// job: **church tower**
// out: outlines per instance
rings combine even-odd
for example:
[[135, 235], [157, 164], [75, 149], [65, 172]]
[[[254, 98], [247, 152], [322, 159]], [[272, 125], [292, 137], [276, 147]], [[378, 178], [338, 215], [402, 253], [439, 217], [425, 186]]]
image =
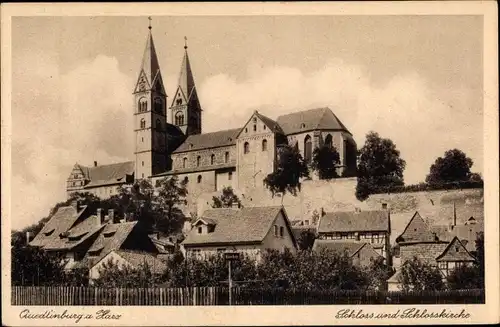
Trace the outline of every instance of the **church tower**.
[[201, 115], [202, 109], [198, 98], [190, 63], [187, 50], [187, 40], [185, 36], [185, 50], [178, 81], [178, 85], [170, 108], [171, 112], [171, 123], [179, 127], [186, 136], [197, 134], [201, 134]]
[[161, 73], [151, 31], [151, 25], [149, 25], [149, 32], [147, 38], [146, 45], [138, 78], [133, 94], [134, 96], [134, 112], [135, 156], [135, 179], [147, 178], [155, 174], [163, 172], [167, 170], [166, 136], [166, 127], [167, 122], [166, 115], [167, 96], [164, 87]]

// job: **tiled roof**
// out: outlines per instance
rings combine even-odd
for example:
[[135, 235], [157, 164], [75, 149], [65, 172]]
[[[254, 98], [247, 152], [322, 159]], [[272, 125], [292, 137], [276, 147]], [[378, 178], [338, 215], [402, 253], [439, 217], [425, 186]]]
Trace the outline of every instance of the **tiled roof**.
[[60, 235], [68, 231], [78, 220], [86, 210], [86, 206], [78, 212], [75, 207], [72, 206], [60, 207], [55, 214], [51, 218], [44, 226], [41, 230], [30, 243], [31, 246], [37, 246], [52, 249], [64, 248], [65, 239], [61, 239]]
[[318, 228], [318, 233], [344, 232], [367, 231], [389, 231], [389, 213], [386, 211], [362, 211], [358, 212], [352, 211], [348, 212], [334, 212], [326, 213], [320, 220]]
[[351, 257], [357, 253], [361, 248], [367, 244], [363, 242], [357, 242], [353, 241], [349, 242], [332, 240], [328, 240], [316, 239], [313, 246], [312, 250], [318, 252], [324, 249], [328, 250], [342, 254], [346, 251], [348, 256]]
[[[406, 226], [404, 230], [401, 234], [397, 239], [398, 242], [432, 242], [437, 241], [436, 236], [431, 229], [427, 224], [419, 213], [420, 212], [415, 212], [411, 219]], [[446, 233], [438, 228], [436, 228], [435, 232], [440, 233], [441, 236], [445, 237]]]
[[167, 171], [163, 173], [160, 173], [153, 176], [157, 177], [169, 175], [174, 175], [187, 173], [198, 172], [209, 171], [221, 169], [231, 168], [235, 168], [235, 164], [233, 163], [225, 163], [223, 164], [206, 166], [183, 168], [172, 170]]
[[[85, 256], [92, 260], [94, 265], [110, 252], [114, 250], [118, 250], [130, 234], [134, 228], [137, 224], [137, 220], [132, 222], [116, 223], [114, 224], [110, 223], [105, 225], [96, 240], [92, 245]], [[95, 251], [100, 251], [95, 257], [92, 252], [97, 252]]]
[[164, 273], [168, 266], [161, 260], [155, 256], [150, 253], [144, 252], [140, 252], [124, 250], [115, 250], [114, 252], [116, 253], [124, 259], [129, 263], [135, 268], [139, 267], [142, 264], [146, 263], [152, 271], [153, 273], [160, 274]]
[[342, 123], [329, 108], [317, 108], [298, 112], [280, 116], [277, 118], [277, 122], [286, 135], [298, 133], [313, 130], [342, 130], [348, 132], [347, 128]]
[[194, 228], [189, 232], [186, 238], [182, 243], [184, 246], [189, 245], [202, 245], [228, 243], [245, 243], [262, 242], [265, 237], [271, 229], [272, 225], [278, 214], [282, 209], [281, 205], [274, 207], [246, 207], [239, 209], [224, 208], [210, 209], [204, 212], [202, 216], [203, 219], [210, 219], [216, 222], [214, 231], [206, 234], [198, 234], [196, 229]]
[[187, 137], [187, 139], [172, 153], [176, 153], [189, 151], [193, 151], [210, 148], [218, 147], [236, 145], [236, 138], [241, 128], [236, 128], [238, 129], [233, 129], [201, 134], [191, 135]]
[[116, 163], [114, 164], [102, 165], [95, 167], [87, 167], [79, 165], [86, 178], [91, 181], [83, 188], [88, 188], [111, 184], [122, 183], [126, 182], [127, 175], [131, 176], [134, 172], [135, 164], [132, 160], [127, 162]]
[[457, 237], [454, 237], [452, 241], [448, 245], [443, 252], [443, 253], [436, 258], [436, 261], [475, 261], [475, 259], [460, 241]]
[[309, 226], [305, 225], [307, 226], [292, 226], [292, 231], [296, 239], [298, 240], [303, 232], [305, 231], [309, 231], [313, 233], [316, 233], [316, 226]]
[[255, 113], [255, 114], [259, 119], [263, 121], [270, 130], [279, 133], [284, 133], [282, 129], [279, 124], [275, 121], [266, 116], [265, 116], [258, 112]]

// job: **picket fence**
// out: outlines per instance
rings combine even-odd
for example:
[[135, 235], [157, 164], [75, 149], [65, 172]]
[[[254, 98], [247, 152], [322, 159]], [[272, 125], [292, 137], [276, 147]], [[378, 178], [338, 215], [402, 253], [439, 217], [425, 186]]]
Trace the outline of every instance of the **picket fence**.
[[[227, 287], [158, 288], [105, 288], [83, 287], [48, 287], [26, 286], [12, 286], [12, 305], [69, 305], [148, 306], [187, 306], [228, 305], [229, 291]], [[322, 290], [272, 289], [234, 288], [232, 292], [232, 305], [303, 305], [326, 304], [474, 304], [485, 303], [484, 290], [448, 290], [442, 291], [408, 292], [393, 291], [389, 292], [369, 292]]]

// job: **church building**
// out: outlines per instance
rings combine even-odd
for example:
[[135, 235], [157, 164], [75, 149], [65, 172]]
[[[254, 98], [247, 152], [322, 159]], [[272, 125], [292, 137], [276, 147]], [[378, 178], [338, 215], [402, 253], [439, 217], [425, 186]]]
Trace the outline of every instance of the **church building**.
[[149, 178], [154, 185], [165, 176], [177, 175], [180, 180], [186, 180], [189, 194], [188, 202], [194, 204], [199, 195], [221, 190], [228, 185], [241, 192], [251, 189], [264, 188], [263, 179], [276, 168], [279, 147], [287, 144], [297, 148], [308, 163], [312, 163], [312, 155], [315, 148], [323, 145], [334, 146], [340, 155], [339, 175], [350, 175], [356, 168], [356, 155], [357, 147], [352, 135], [330, 108], [309, 109], [280, 116], [274, 120], [255, 109], [242, 127], [202, 134], [202, 106], [199, 99], [186, 45], [184, 51], [178, 82], [171, 101], [168, 100], [150, 26], [141, 66], [133, 94], [135, 104], [131, 111], [134, 117], [134, 132], [135, 144], [134, 161], [130, 162], [89, 167], [76, 164], [67, 181], [67, 196], [73, 192], [91, 192], [103, 198], [113, 195], [119, 185], [129, 184], [138, 179]]

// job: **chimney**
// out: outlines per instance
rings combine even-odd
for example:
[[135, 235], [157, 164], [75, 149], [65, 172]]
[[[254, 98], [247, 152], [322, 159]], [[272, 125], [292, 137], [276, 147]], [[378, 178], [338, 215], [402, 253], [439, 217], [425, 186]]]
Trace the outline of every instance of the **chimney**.
[[237, 209], [241, 208], [240, 207], [240, 205], [238, 201], [234, 201], [233, 203], [232, 201], [232, 208]]
[[108, 212], [108, 217], [109, 223], [114, 223], [114, 209], [109, 209]]
[[326, 213], [325, 212], [323, 207], [321, 207], [320, 214], [321, 217], [325, 216]]
[[457, 222], [455, 221], [457, 220], [456, 213], [456, 209], [455, 202], [453, 202], [453, 226], [452, 230], [455, 227]]
[[101, 225], [103, 221], [103, 215], [102, 210], [101, 208], [97, 208], [96, 211], [96, 215], [98, 218], [98, 224]]
[[94, 167], [97, 167], [97, 161], [94, 161]]
[[31, 232], [27, 231], [29, 232], [26, 232], [26, 242], [28, 245], [31, 239]]
[[383, 210], [387, 210], [387, 203], [382, 203], [382, 208]]
[[76, 199], [75, 199], [71, 201], [71, 205], [77, 212], [79, 208], [79, 201]]

